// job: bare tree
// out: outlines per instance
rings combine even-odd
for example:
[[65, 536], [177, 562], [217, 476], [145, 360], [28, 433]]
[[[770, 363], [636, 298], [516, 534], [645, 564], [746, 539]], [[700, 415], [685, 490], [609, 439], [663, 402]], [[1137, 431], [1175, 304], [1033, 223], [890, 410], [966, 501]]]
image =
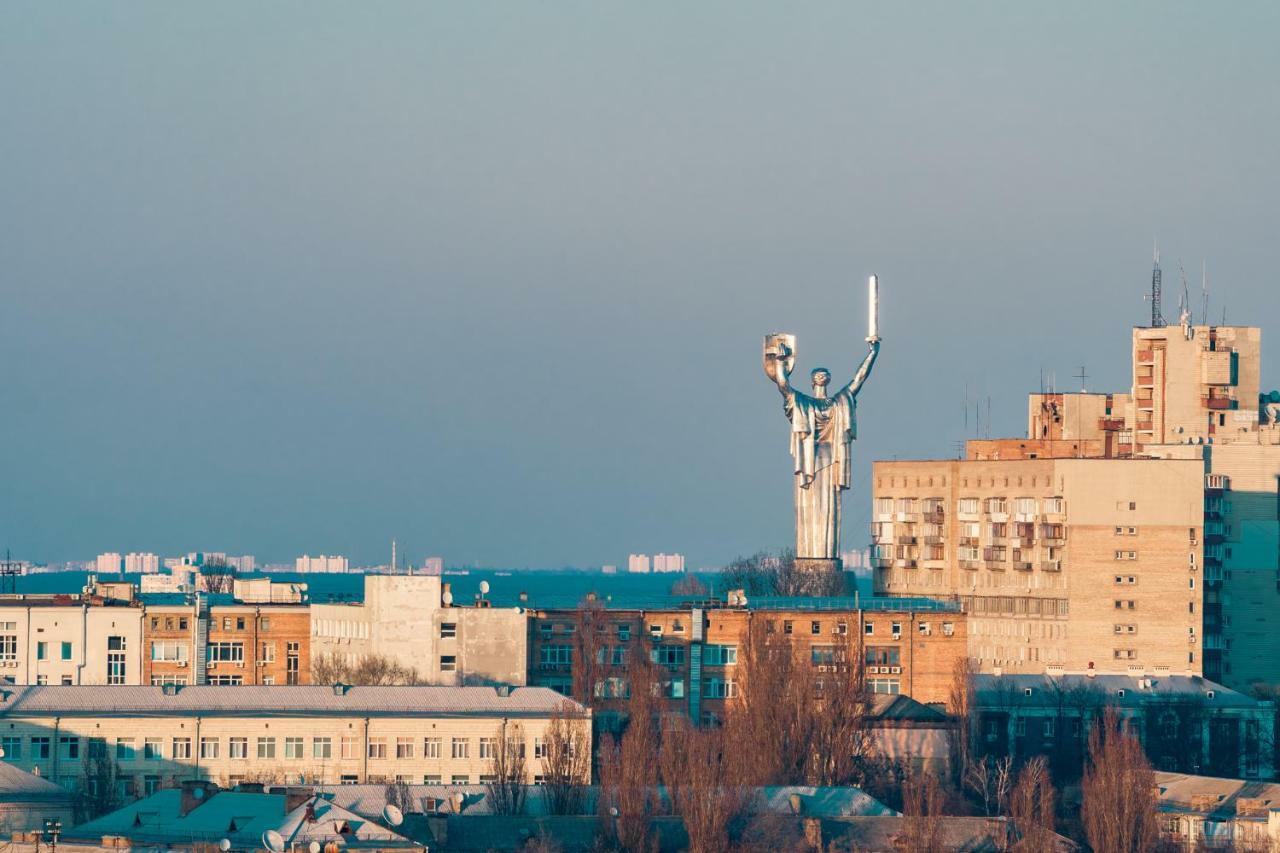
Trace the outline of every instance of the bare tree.
[[708, 597], [708, 588], [693, 574], [686, 574], [674, 583], [670, 589], [671, 595], [701, 598]]
[[820, 786], [837, 786], [865, 782], [865, 763], [874, 753], [872, 734], [867, 723], [870, 709], [870, 701], [858, 648], [850, 636], [818, 654], [824, 660], [829, 654], [830, 662], [823, 664], [810, 660], [809, 668], [819, 667], [819, 673], [809, 675], [813, 686], [812, 711], [801, 715], [802, 740], [810, 762], [805, 775], [807, 783]]
[[384, 792], [386, 804], [399, 808], [403, 814], [414, 810], [413, 799], [408, 784], [401, 780], [397, 780], [387, 785]]
[[521, 815], [524, 811], [528, 780], [527, 775], [526, 748], [522, 728], [519, 723], [505, 720], [498, 726], [494, 755], [490, 762], [490, 774], [494, 780], [487, 785], [493, 812], [500, 815]]
[[661, 685], [655, 665], [646, 658], [638, 656], [628, 664], [629, 688], [626, 729], [619, 740], [609, 735], [602, 739], [600, 765], [602, 794], [599, 805], [603, 817], [607, 814], [616, 819], [605, 822], [621, 849], [633, 853], [644, 853], [652, 846], [651, 821], [659, 806], [656, 795], [660, 734], [657, 721], [660, 717], [659, 690]]
[[938, 778], [932, 773], [917, 773], [911, 772], [903, 784], [903, 812], [902, 829], [895, 841], [897, 849], [909, 853], [942, 853], [941, 821], [943, 804], [943, 797]]
[[727, 853], [730, 849], [730, 826], [742, 811], [745, 802], [743, 788], [735, 782], [739, 777], [734, 768], [735, 748], [726, 738], [725, 729], [695, 729], [682, 719], [673, 729], [666, 732], [660, 753], [661, 777], [672, 803], [674, 812], [681, 818], [687, 833], [690, 853]]
[[78, 824], [115, 810], [121, 806], [120, 778], [118, 765], [108, 752], [105, 741], [99, 738], [92, 738], [88, 742], [83, 761], [83, 785], [78, 789], [73, 805]]
[[414, 685], [424, 683], [417, 670], [402, 664], [384, 655], [367, 654], [360, 657], [354, 663], [350, 663], [343, 657], [334, 653], [322, 653], [312, 658], [312, 683], [317, 684], [386, 685]]
[[1044, 756], [1038, 756], [1025, 764], [1019, 774], [1017, 782], [1011, 793], [1009, 802], [1010, 814], [1018, 839], [1012, 849], [1018, 853], [1052, 853], [1056, 848], [1054, 804], [1054, 791], [1050, 776], [1048, 761]]
[[957, 660], [954, 665], [948, 699], [948, 710], [955, 722], [955, 726], [950, 745], [951, 768], [957, 782], [964, 784], [973, 758], [973, 746], [974, 676], [977, 668], [973, 659], [966, 656]]
[[1108, 708], [1089, 734], [1088, 761], [1082, 784], [1082, 818], [1087, 839], [1092, 849], [1111, 853], [1145, 853], [1154, 849], [1158, 839], [1154, 773], [1138, 740], [1124, 730], [1114, 709]]
[[603, 696], [599, 689], [605, 666], [606, 645], [608, 618], [604, 606], [595, 596], [591, 596], [579, 603], [575, 617], [575, 629], [573, 641], [572, 678], [572, 695], [575, 700], [589, 707], [595, 707]]
[[553, 815], [569, 815], [581, 813], [585, 799], [585, 793], [591, 777], [591, 736], [584, 725], [582, 716], [568, 703], [563, 703], [553, 714], [546, 729], [545, 742], [545, 756], [542, 761], [544, 789], [548, 810]]
[[225, 559], [221, 557], [208, 557], [201, 567], [200, 573], [201, 583], [204, 589], [210, 594], [229, 594], [234, 591], [235, 569], [227, 564]]

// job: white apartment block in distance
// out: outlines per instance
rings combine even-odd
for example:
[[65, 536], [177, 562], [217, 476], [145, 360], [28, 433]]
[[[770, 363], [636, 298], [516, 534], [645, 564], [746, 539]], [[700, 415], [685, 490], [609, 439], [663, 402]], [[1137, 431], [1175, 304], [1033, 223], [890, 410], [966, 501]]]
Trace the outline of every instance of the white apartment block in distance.
[[551, 719], [559, 714], [590, 740], [590, 711], [547, 688], [330, 686], [168, 687], [29, 687], [0, 691], [0, 742], [8, 762], [31, 768], [68, 788], [82, 787], [87, 758], [97, 754], [114, 759], [125, 795], [146, 796], [186, 779], [203, 778], [228, 787], [244, 780], [318, 784], [355, 783], [482, 784], [491, 780], [496, 750], [504, 737], [524, 743], [529, 784], [541, 781]]
[[347, 557], [322, 555], [314, 557], [304, 555], [295, 560], [295, 571], [299, 573], [348, 573], [348, 562]]
[[664, 554], [660, 553], [653, 556], [653, 573], [681, 573], [685, 571], [685, 559], [683, 555], [679, 554]]
[[457, 685], [526, 684], [529, 617], [521, 607], [497, 608], [482, 600], [465, 607], [454, 601], [448, 585], [437, 575], [365, 575], [362, 603], [311, 603], [311, 658], [313, 663], [330, 654], [353, 664], [363, 656], [383, 656], [415, 671], [425, 684]]

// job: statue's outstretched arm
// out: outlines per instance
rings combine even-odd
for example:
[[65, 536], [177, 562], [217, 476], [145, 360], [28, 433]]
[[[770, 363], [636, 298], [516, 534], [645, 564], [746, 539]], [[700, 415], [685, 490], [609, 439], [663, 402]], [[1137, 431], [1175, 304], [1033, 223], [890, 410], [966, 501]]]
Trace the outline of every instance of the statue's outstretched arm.
[[862, 385], [869, 376], [877, 358], [880, 347], [880, 337], [868, 338], [869, 346], [869, 352], [864, 358], [856, 374], [849, 384], [838, 393], [853, 396], [857, 395]]
[[764, 367], [766, 374], [776, 385], [784, 397], [790, 398], [792, 391], [789, 380], [794, 353], [785, 342], [780, 341], [776, 342], [776, 351], [765, 350]]

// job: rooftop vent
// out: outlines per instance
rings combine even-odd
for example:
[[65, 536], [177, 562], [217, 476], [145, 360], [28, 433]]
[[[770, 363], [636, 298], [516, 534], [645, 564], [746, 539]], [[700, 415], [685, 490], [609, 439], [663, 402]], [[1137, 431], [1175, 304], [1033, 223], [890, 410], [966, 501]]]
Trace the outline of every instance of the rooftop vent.
[[175, 684], [164, 684], [162, 687], [162, 694], [166, 696], [176, 696], [179, 692], [179, 685]]
[[340, 682], [336, 682], [332, 687], [334, 695], [339, 696], [345, 696], [351, 686]]

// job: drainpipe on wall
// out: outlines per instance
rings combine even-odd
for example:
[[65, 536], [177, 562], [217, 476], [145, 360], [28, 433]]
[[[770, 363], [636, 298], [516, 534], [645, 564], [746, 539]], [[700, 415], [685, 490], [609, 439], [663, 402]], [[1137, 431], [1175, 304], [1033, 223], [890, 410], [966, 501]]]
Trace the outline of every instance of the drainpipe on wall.
[[367, 768], [368, 770], [369, 736], [369, 717], [363, 718], [363, 737], [362, 766], [361, 783], [367, 784], [368, 779]]
[[195, 770], [193, 778], [200, 779], [200, 768], [201, 750], [200, 741], [201, 719], [198, 715], [195, 719], [195, 728], [192, 743], [193, 754], [195, 761]]
[[82, 632], [81, 651], [79, 655], [79, 661], [76, 665], [76, 676], [75, 683], [79, 685], [85, 684], [83, 675], [87, 659], [87, 629], [88, 605], [82, 603]]
[[59, 749], [60, 745], [59, 740], [60, 717], [55, 717], [55, 721], [51, 745], [51, 749], [53, 761], [53, 781], [58, 780], [59, 760]]

